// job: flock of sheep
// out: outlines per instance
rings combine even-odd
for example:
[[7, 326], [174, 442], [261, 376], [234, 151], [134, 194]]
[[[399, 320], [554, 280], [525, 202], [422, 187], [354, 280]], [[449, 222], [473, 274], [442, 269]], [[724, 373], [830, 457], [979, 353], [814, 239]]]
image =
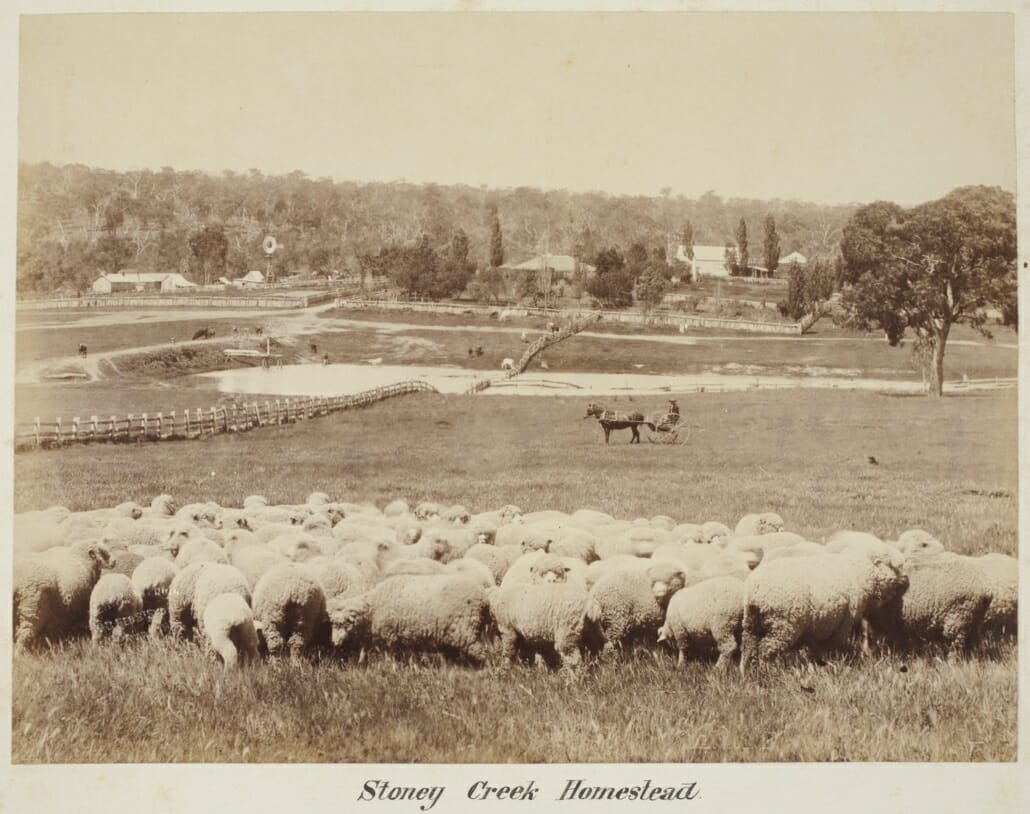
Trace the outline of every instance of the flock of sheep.
[[505, 659], [539, 659], [553, 666], [574, 667], [586, 656], [606, 657], [634, 647], [671, 643], [680, 659], [716, 657], [719, 668], [739, 662], [741, 672], [797, 649], [816, 659], [831, 651], [909, 648], [934, 639], [958, 655], [986, 636], [1012, 636], [1017, 624], [1017, 561], [1008, 555], [961, 556], [924, 531], [909, 529], [892, 542], [858, 531], [840, 531], [818, 544], [786, 530], [778, 514], [746, 515], [733, 530], [718, 522], [679, 523], [666, 516], [621, 521], [596, 510], [522, 512], [513, 506], [473, 515], [460, 506], [395, 501], [384, 507], [333, 501], [317, 492], [301, 505], [268, 505], [264, 497], [250, 496], [239, 509], [208, 503], [179, 506], [164, 494], [145, 507], [133, 503], [78, 513], [59, 507], [15, 515], [14, 636], [17, 651], [89, 632], [94, 641], [145, 633], [193, 639], [217, 654], [228, 668], [267, 656], [330, 653], [363, 659], [375, 651], [435, 651], [476, 664], [486, 661], [497, 638]]

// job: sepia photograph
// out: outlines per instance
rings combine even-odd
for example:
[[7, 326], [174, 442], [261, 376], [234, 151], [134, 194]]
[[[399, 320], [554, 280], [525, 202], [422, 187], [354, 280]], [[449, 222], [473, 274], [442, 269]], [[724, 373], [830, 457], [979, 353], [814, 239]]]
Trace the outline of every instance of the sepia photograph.
[[[700, 788], [688, 775], [625, 775], [626, 764], [1014, 764], [1018, 756], [1018, 598], [1017, 15], [1011, 13], [593, 12], [23, 13], [17, 16], [16, 165], [8, 284], [11, 348], [10, 696], [10, 762], [16, 766], [87, 764], [379, 764], [340, 798], [429, 811], [445, 786], [393, 778], [383, 766], [619, 764], [546, 784], [550, 801], [694, 801]], [[503, 787], [482, 773], [460, 788], [461, 800], [535, 800], [540, 780]]]

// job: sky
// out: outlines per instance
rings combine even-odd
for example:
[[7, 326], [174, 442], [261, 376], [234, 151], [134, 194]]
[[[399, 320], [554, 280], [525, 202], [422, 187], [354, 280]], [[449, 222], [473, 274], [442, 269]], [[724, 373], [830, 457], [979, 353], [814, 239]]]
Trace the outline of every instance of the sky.
[[938, 197], [959, 185], [985, 183], [1015, 190], [1013, 22], [1007, 14], [490, 13], [431, 14], [113, 14], [22, 16], [20, 29], [19, 158], [28, 162], [77, 163], [117, 170], [170, 167], [178, 170], [292, 172], [339, 180], [428, 182], [656, 195], [664, 189], [693, 198], [711, 190], [724, 197], [781, 198], [840, 204], [885, 199], [908, 205]]

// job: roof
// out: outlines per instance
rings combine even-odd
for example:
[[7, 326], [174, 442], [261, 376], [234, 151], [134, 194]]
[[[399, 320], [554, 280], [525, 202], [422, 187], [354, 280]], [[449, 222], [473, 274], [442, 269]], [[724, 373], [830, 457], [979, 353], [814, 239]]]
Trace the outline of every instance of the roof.
[[[693, 250], [694, 259], [704, 262], [717, 262], [721, 263], [725, 261], [726, 246], [694, 245]], [[686, 263], [690, 262], [686, 254], [684, 245], [680, 244], [677, 249], [675, 259]]]
[[242, 282], [246, 282], [263, 283], [265, 280], [263, 273], [257, 270], [251, 270], [239, 280]]
[[804, 255], [797, 251], [795, 251], [779, 259], [779, 265], [788, 265], [791, 263], [796, 262], [800, 264], [804, 264], [808, 261]]
[[[576, 269], [576, 260], [571, 255], [549, 254], [546, 257], [546, 266], [555, 272], [570, 273]], [[528, 270], [539, 271], [545, 269], [545, 256], [538, 255], [522, 263], [515, 265], [504, 264], [503, 268], [514, 270]], [[586, 263], [581, 263], [580, 267], [587, 271], [595, 271], [594, 267]]]
[[178, 273], [163, 274], [162, 282], [171, 281], [173, 285], [181, 287], [196, 287], [196, 284], [188, 280], [182, 275]]
[[126, 269], [119, 272], [113, 273], [102, 273], [101, 277], [106, 279], [113, 283], [135, 283], [158, 282], [163, 280], [168, 276], [168, 272], [138, 272], [130, 269]]

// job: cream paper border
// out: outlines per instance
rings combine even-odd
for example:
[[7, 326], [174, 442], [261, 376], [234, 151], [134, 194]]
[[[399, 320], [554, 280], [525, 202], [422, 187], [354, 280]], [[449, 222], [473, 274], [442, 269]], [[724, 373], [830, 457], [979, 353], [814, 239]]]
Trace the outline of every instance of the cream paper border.
[[[917, 0], [849, 2], [806, 0], [734, 3], [726, 0], [623, 0], [502, 2], [389, 0], [379, 3], [312, 1], [295, 4], [265, 0], [191, 0], [118, 2], [13, 0], [0, 7], [0, 145], [0, 250], [2, 327], [0, 425], [5, 453], [0, 458], [0, 505], [2, 509], [0, 576], [0, 810], [14, 812], [202, 812], [341, 811], [418, 812], [415, 803], [357, 803], [364, 780], [387, 779], [394, 784], [447, 786], [436, 812], [476, 810], [593, 811], [643, 810], [646, 803], [554, 802], [567, 780], [582, 777], [588, 784], [619, 785], [698, 783], [699, 797], [689, 803], [649, 803], [657, 811], [689, 807], [694, 811], [889, 814], [958, 814], [1030, 811], [1030, 741], [1026, 701], [1028, 661], [1024, 646], [1020, 651], [1019, 762], [1012, 764], [635, 764], [439, 766], [425, 765], [155, 765], [11, 766], [10, 546], [13, 485], [13, 362], [17, 157], [18, 14], [131, 11], [520, 10], [663, 11], [994, 11], [1015, 14], [1019, 245], [1020, 309], [1029, 314], [1030, 210], [1025, 192], [1030, 186], [1030, 94], [1030, 0]], [[1024, 541], [1027, 528], [1027, 350], [1021, 333], [1019, 366], [1020, 484], [1019, 538]], [[495, 785], [535, 783], [542, 790], [534, 803], [474, 803], [464, 798], [467, 787], [482, 778]], [[1021, 587], [1030, 584], [1026, 547], [1020, 563]], [[1023, 602], [1020, 628], [1030, 630], [1030, 613]]]

